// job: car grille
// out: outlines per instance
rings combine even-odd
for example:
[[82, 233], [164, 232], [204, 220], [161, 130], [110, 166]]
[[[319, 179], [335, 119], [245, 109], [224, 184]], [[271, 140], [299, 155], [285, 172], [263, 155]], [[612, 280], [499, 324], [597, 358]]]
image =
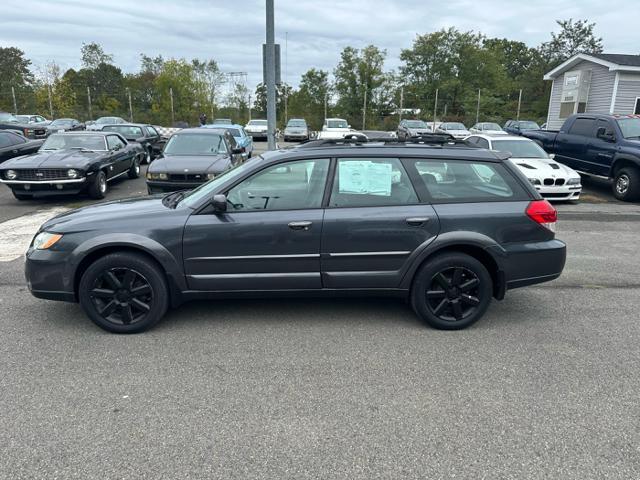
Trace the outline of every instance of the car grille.
[[551, 193], [541, 193], [541, 195], [545, 198], [563, 198], [568, 196], [572, 194], [571, 192], [567, 193], [558, 193], [555, 192]]
[[67, 173], [68, 169], [16, 169], [17, 176], [17, 180], [26, 181], [35, 181], [56, 180], [69, 179]]
[[35, 137], [46, 136], [46, 130], [44, 129], [35, 129], [34, 132]]
[[560, 186], [564, 185], [565, 181], [566, 180], [561, 178], [557, 179], [549, 178], [545, 178], [543, 182], [544, 186]]
[[175, 182], [188, 182], [192, 183], [199, 182], [203, 182], [207, 179], [205, 174], [169, 174], [169, 180]]

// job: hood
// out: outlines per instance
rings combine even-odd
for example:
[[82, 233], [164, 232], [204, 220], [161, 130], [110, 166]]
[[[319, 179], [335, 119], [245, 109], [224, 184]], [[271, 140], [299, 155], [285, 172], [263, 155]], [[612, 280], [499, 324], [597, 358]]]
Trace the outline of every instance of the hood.
[[186, 169], [190, 172], [220, 172], [226, 170], [231, 160], [229, 154], [219, 154], [217, 155], [165, 155], [153, 161], [149, 167], [148, 172], [155, 173], [184, 173]]
[[428, 128], [408, 128], [409, 133], [412, 135], [417, 135], [433, 133], [433, 129], [426, 127]]
[[467, 130], [448, 130], [446, 132], [455, 137], [466, 137], [472, 135], [470, 134], [472, 133]]
[[54, 151], [39, 151], [30, 155], [18, 157], [7, 161], [2, 164], [2, 169], [13, 168], [85, 168], [88, 163], [105, 154], [107, 152], [83, 152], [79, 150], [58, 150]]
[[569, 167], [559, 163], [551, 159], [531, 158], [511, 158], [511, 161], [517, 165], [523, 173], [530, 177], [579, 177], [579, 174]]
[[112, 221], [117, 222], [121, 225], [129, 219], [136, 222], [140, 222], [147, 218], [152, 218], [154, 214], [165, 215], [171, 210], [162, 203], [162, 196], [148, 196], [112, 201], [88, 206], [66, 212], [49, 220], [42, 225], [42, 229], [59, 233], [76, 232], [87, 230], [95, 230], [97, 221], [103, 226]]

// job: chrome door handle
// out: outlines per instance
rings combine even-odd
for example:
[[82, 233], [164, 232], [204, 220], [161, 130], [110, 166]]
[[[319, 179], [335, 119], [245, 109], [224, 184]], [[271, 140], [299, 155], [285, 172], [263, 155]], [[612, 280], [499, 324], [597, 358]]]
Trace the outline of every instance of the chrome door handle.
[[412, 217], [406, 219], [406, 223], [411, 226], [420, 226], [428, 222], [429, 221], [429, 217]]
[[307, 230], [311, 227], [312, 223], [311, 221], [299, 221], [295, 222], [289, 222], [288, 227], [294, 230]]

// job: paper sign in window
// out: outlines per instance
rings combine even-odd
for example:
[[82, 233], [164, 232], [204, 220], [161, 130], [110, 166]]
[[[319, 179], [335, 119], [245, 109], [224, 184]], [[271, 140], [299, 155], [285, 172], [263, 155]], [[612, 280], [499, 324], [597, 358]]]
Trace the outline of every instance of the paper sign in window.
[[351, 194], [364, 194], [384, 196], [390, 196], [392, 183], [392, 165], [388, 163], [377, 163], [369, 161], [349, 161], [349, 162], [339, 162], [339, 192]]

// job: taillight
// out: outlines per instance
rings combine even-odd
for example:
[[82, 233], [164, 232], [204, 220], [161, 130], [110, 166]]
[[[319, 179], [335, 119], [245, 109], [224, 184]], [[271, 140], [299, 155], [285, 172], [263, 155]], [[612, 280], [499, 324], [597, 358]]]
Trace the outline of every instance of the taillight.
[[555, 231], [555, 225], [557, 221], [557, 210], [546, 200], [537, 200], [530, 203], [526, 209], [526, 213], [531, 219], [550, 230]]

